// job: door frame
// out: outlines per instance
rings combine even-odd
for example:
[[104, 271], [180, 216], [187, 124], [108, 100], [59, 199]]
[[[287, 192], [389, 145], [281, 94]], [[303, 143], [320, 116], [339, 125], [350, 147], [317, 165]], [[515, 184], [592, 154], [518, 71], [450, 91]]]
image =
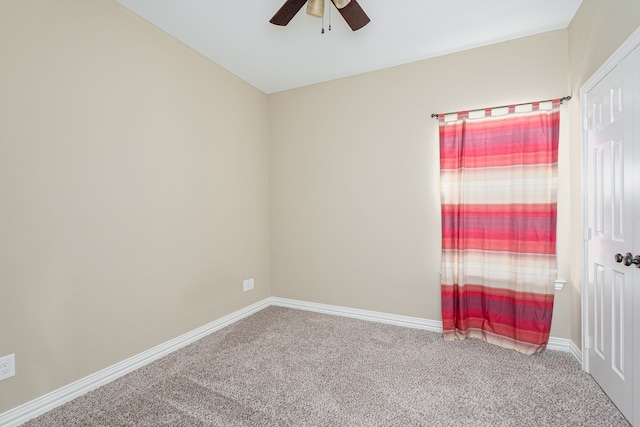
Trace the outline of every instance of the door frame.
[[[581, 145], [582, 157], [581, 161], [582, 173], [582, 226], [583, 230], [582, 251], [581, 282], [582, 302], [581, 306], [582, 310], [581, 318], [582, 328], [582, 369], [589, 373], [589, 357], [587, 347], [589, 334], [588, 325], [589, 302], [588, 295], [588, 242], [589, 238], [587, 201], [589, 180], [588, 167], [587, 137], [588, 133], [588, 115], [587, 94], [610, 72], [635, 49], [640, 46], [640, 26], [619, 46], [616, 50], [580, 88]], [[634, 139], [633, 145], [640, 148], [640, 123], [633, 123]], [[636, 359], [640, 358], [640, 343], [635, 342], [633, 346], [633, 354]], [[640, 384], [640, 369], [634, 369], [634, 384]], [[640, 326], [640, 317], [635, 313], [632, 322], [632, 327]], [[640, 408], [634, 408], [633, 418], [640, 421]], [[640, 98], [640, 84], [633, 89]], [[639, 106], [640, 102], [634, 100], [634, 106]], [[639, 207], [637, 201], [633, 208]], [[634, 237], [638, 236], [638, 231]]]

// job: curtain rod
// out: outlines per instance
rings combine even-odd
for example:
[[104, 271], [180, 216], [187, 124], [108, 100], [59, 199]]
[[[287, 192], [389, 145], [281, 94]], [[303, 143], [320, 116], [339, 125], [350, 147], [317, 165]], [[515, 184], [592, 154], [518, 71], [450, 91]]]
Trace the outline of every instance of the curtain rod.
[[[514, 104], [509, 105], [505, 105], [496, 107], [492, 107], [492, 109], [507, 108], [513, 106], [519, 106], [532, 104], [535, 102], [528, 102], [524, 103]], [[431, 114], [431, 118], [438, 118], [442, 115], [456, 114], [459, 112], [448, 112], [450, 113]], [[563, 101], [567, 101], [571, 100], [572, 96], [567, 96], [560, 98], [561, 105]], [[468, 110], [468, 112], [486, 110], [486, 108], [479, 108], [477, 109]], [[554, 99], [548, 99], [550, 100], [537, 101], [541, 103], [546, 102], [552, 102]]]

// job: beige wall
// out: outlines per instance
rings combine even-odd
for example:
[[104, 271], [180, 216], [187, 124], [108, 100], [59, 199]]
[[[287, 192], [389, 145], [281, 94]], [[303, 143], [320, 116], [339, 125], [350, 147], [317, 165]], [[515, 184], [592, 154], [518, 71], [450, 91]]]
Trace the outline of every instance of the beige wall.
[[[437, 320], [441, 320], [439, 275], [441, 245], [439, 183], [438, 123], [429, 114], [567, 96], [567, 30], [561, 30], [344, 79], [271, 95], [269, 99], [270, 119], [271, 265], [273, 294], [277, 296]], [[558, 252], [560, 277], [568, 278], [570, 237], [568, 130], [563, 122], [560, 158], [560, 186]], [[571, 300], [566, 293], [557, 293], [552, 336], [567, 338], [571, 335]], [[566, 119], [566, 105], [561, 118]]]
[[[134, 355], [271, 295], [268, 248], [268, 97], [110, 0], [28, 0], [0, 2], [0, 355], [16, 353], [17, 376], [0, 382], [0, 413]], [[242, 280], [254, 276], [257, 289], [243, 294]]]
[[572, 101], [569, 107], [571, 166], [571, 210], [573, 214], [571, 224], [572, 241], [571, 250], [576, 256], [572, 258], [571, 271], [571, 282], [572, 286], [568, 289], [571, 295], [572, 319], [571, 338], [579, 347], [581, 343], [581, 307], [582, 265], [580, 256], [582, 249], [582, 204], [581, 135], [581, 126], [579, 97], [581, 87], [619, 46], [640, 26], [640, 2], [636, 0], [614, 0], [605, 2], [600, 0], [583, 0], [582, 5], [568, 28], [569, 44], [569, 87], [576, 102]]

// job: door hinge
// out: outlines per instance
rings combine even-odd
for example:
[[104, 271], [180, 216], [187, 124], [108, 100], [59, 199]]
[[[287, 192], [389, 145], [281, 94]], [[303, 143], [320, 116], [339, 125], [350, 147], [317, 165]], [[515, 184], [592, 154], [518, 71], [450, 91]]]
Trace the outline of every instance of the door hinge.
[[588, 127], [589, 119], [585, 117], [583, 120], [583, 129], [581, 130], [586, 131], [588, 130]]
[[587, 241], [592, 239], [592, 229], [590, 228], [585, 228], [583, 232], [583, 240]]
[[584, 341], [584, 348], [586, 349], [590, 349], [591, 347], [591, 338], [589, 336], [585, 336]]

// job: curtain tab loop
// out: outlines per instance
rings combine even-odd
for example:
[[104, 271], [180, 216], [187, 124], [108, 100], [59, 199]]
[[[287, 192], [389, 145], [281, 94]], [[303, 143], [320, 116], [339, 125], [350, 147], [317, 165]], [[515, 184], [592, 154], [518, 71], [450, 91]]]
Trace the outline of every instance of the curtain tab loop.
[[540, 102], [533, 102], [532, 105], [532, 111], [539, 111], [540, 106]]
[[516, 105], [514, 104], [508, 106], [508, 110], [509, 114], [515, 113], [515, 111]]
[[468, 119], [469, 117], [469, 111], [461, 111], [457, 113], [458, 120], [459, 119]]
[[492, 108], [485, 108], [485, 117], [491, 117], [492, 115]]

